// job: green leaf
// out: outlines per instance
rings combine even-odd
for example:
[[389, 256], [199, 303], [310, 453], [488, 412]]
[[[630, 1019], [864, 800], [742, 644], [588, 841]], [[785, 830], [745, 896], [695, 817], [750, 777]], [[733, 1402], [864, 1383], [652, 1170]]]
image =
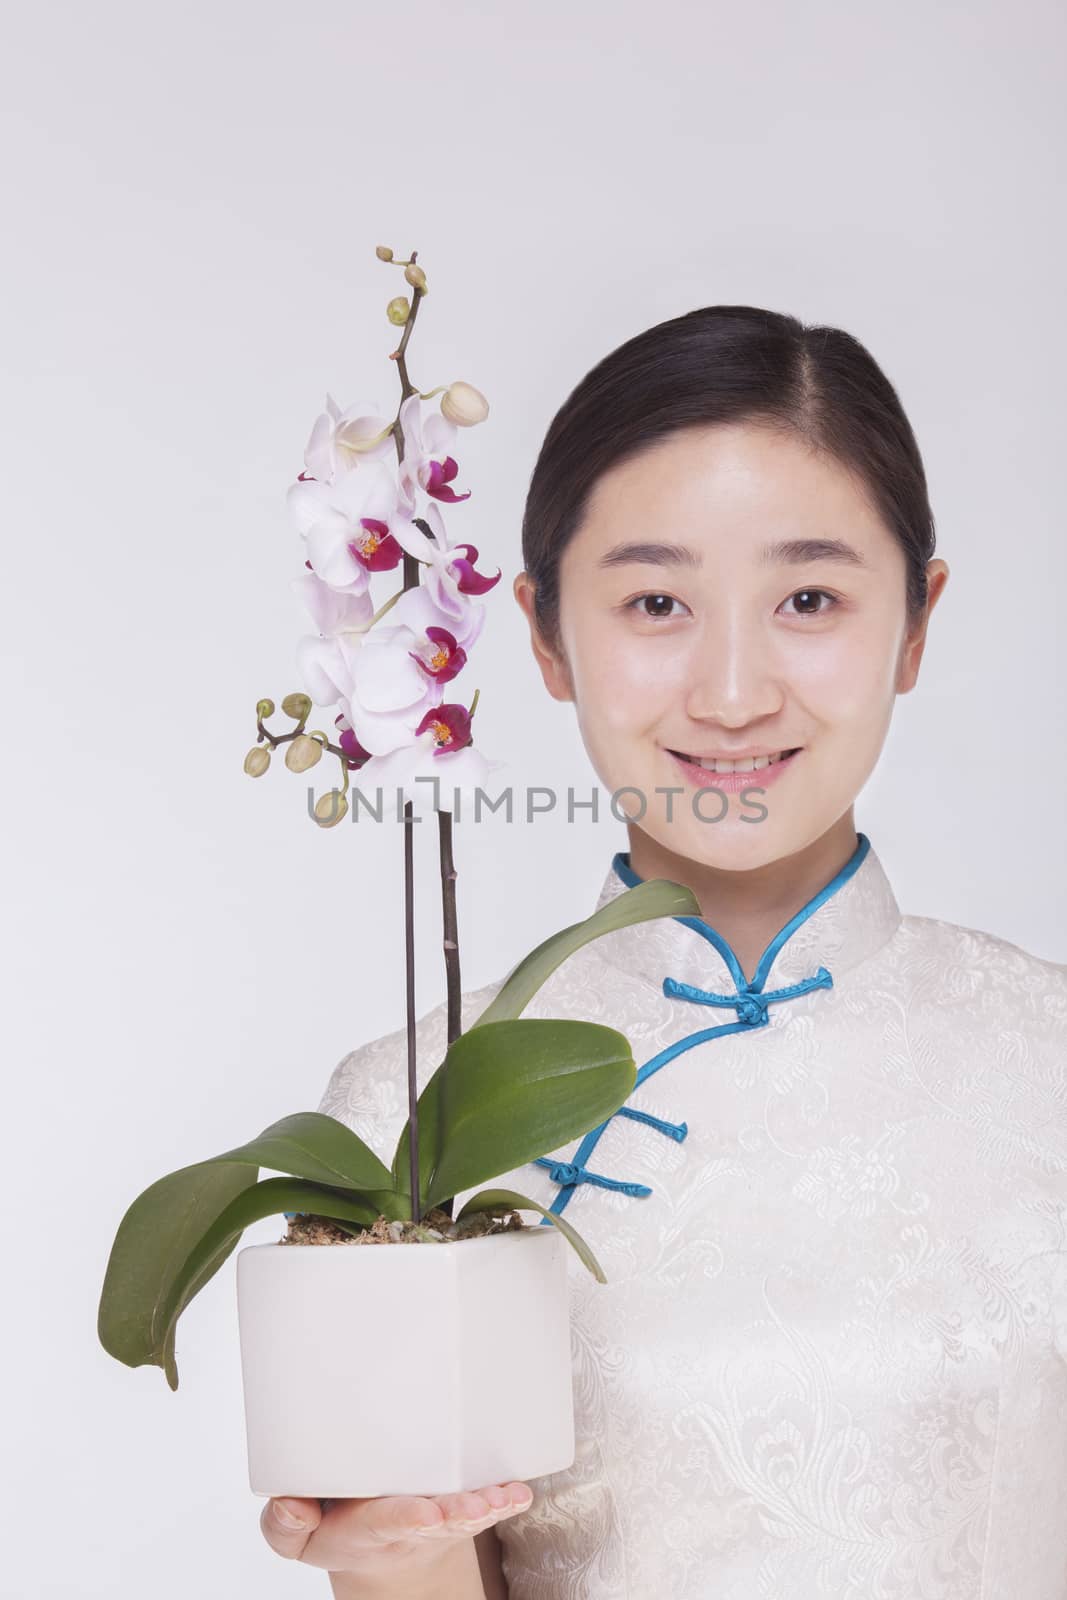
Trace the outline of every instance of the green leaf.
[[[160, 1309], [169, 1287], [194, 1246], [235, 1197], [256, 1182], [257, 1167], [232, 1162], [205, 1170], [201, 1165], [178, 1170], [155, 1182], [136, 1199], [123, 1217], [111, 1250], [98, 1309], [98, 1336], [105, 1351], [132, 1368], [150, 1361], [165, 1368], [172, 1389], [177, 1387], [171, 1343], [168, 1362], [167, 1330], [160, 1320]], [[221, 1255], [212, 1268], [216, 1271], [224, 1259]], [[206, 1271], [199, 1287], [212, 1275]]]
[[[501, 1020], [477, 1026], [455, 1040], [418, 1099], [420, 1189], [423, 1209], [534, 1160], [608, 1120], [632, 1092], [637, 1071], [628, 1040], [617, 1030], [595, 1023], [558, 1019]], [[410, 1126], [405, 1125], [394, 1159], [394, 1173], [405, 1176], [409, 1172]]]
[[[164, 1346], [170, 1341], [173, 1329], [185, 1307], [233, 1249], [246, 1227], [268, 1216], [288, 1211], [297, 1211], [371, 1226], [379, 1214], [378, 1209], [354, 1192], [345, 1196], [324, 1186], [284, 1177], [255, 1184], [236, 1196], [223, 1211], [199, 1241], [175, 1276], [160, 1310], [159, 1325], [164, 1331]], [[169, 1371], [163, 1363], [172, 1390], [178, 1387], [177, 1372], [172, 1360]]]
[[391, 1173], [374, 1152], [347, 1125], [332, 1117], [316, 1112], [290, 1114], [267, 1127], [257, 1138], [202, 1165], [244, 1160], [279, 1172], [313, 1181], [366, 1191], [392, 1188]]
[[569, 1241], [585, 1265], [599, 1282], [606, 1283], [607, 1279], [591, 1249], [575, 1228], [560, 1216], [527, 1197], [510, 1190], [498, 1189], [488, 1189], [474, 1196], [464, 1205], [454, 1220], [457, 1222], [469, 1214], [480, 1212], [528, 1208], [538, 1211], [552, 1223]]
[[492, 1002], [470, 1027], [476, 1028], [505, 1019], [516, 1018], [555, 969], [579, 948], [603, 935], [640, 922], [666, 916], [701, 916], [701, 908], [693, 892], [685, 886], [662, 879], [652, 879], [633, 887], [618, 895], [586, 919], [569, 926], [544, 941], [523, 959], [506, 980]]
[[[165, 1316], [179, 1277], [194, 1250], [230, 1204], [256, 1182], [260, 1165], [320, 1184], [335, 1185], [365, 1193], [392, 1189], [391, 1174], [377, 1156], [345, 1124], [318, 1112], [293, 1114], [271, 1125], [250, 1143], [167, 1175], [148, 1187], [128, 1208], [118, 1228], [107, 1265], [98, 1314], [98, 1338], [108, 1353], [131, 1367], [152, 1363], [163, 1366], [172, 1389], [178, 1387], [173, 1357], [174, 1318]], [[210, 1279], [233, 1248], [234, 1240], [205, 1263], [185, 1295], [185, 1303]]]

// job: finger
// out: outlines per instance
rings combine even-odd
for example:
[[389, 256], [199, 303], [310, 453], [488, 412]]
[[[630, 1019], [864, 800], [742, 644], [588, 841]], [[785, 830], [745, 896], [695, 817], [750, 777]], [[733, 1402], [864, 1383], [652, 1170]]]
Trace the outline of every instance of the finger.
[[[463, 1531], [471, 1524], [496, 1513], [482, 1491], [465, 1491], [436, 1496], [392, 1496], [340, 1502], [346, 1509], [344, 1516], [346, 1532], [371, 1548], [429, 1532]], [[331, 1523], [331, 1518], [328, 1512], [323, 1523]]]
[[[468, 1536], [472, 1530], [479, 1530], [516, 1508], [509, 1497], [502, 1506], [492, 1505], [485, 1491], [465, 1491], [436, 1496], [393, 1496], [340, 1502], [323, 1516], [312, 1553], [316, 1560], [326, 1544], [341, 1538], [350, 1552], [362, 1548], [371, 1552], [414, 1538]], [[530, 1491], [525, 1484], [512, 1485], [523, 1498], [523, 1509], [530, 1501]]]
[[358, 1505], [364, 1508], [358, 1518], [360, 1533], [371, 1544], [378, 1545], [413, 1536], [426, 1529], [444, 1526], [450, 1518], [441, 1503], [441, 1497], [427, 1496], [402, 1495], [383, 1497], [348, 1503], [354, 1507]]
[[476, 1496], [485, 1502], [486, 1506], [494, 1511], [510, 1514], [513, 1510], [526, 1510], [532, 1502], [532, 1492], [528, 1484], [517, 1480], [503, 1484], [490, 1485], [475, 1492]]
[[479, 1532], [521, 1510], [526, 1510], [532, 1502], [532, 1493], [527, 1485], [519, 1482], [506, 1485], [492, 1485], [480, 1490], [437, 1496], [436, 1502], [442, 1513], [442, 1522], [432, 1527], [423, 1526], [419, 1533], [424, 1537], [468, 1536], [473, 1532]]
[[494, 1491], [502, 1497], [500, 1501], [501, 1506], [509, 1510], [524, 1510], [529, 1508], [533, 1497], [532, 1491], [528, 1483], [521, 1481], [510, 1481], [501, 1485], [495, 1486], [493, 1491], [482, 1491], [488, 1495]]
[[491, 1507], [498, 1510], [508, 1506], [510, 1497], [507, 1487], [501, 1485], [492, 1485], [478, 1491]]
[[484, 1491], [463, 1491], [435, 1497], [448, 1526], [462, 1528], [473, 1522], [480, 1522], [489, 1514], [493, 1513], [493, 1508]]
[[322, 1509], [318, 1499], [300, 1499], [287, 1497], [278, 1499], [270, 1498], [264, 1507], [260, 1519], [261, 1530], [269, 1546], [278, 1554], [288, 1559], [299, 1559], [309, 1539], [321, 1521]]
[[405, 1550], [414, 1555], [418, 1548], [425, 1528], [443, 1530], [447, 1528], [440, 1507], [429, 1497], [406, 1496], [332, 1500], [301, 1554], [301, 1559], [309, 1565], [331, 1571], [360, 1571], [369, 1577], [382, 1574], [382, 1562], [392, 1563]]

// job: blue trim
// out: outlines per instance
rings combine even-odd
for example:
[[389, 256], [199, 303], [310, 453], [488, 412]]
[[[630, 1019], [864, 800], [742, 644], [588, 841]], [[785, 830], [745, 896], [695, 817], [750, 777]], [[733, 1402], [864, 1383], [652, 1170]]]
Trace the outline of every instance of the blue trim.
[[[559, 1216], [569, 1202], [578, 1184], [589, 1182], [601, 1187], [624, 1188], [625, 1186], [589, 1172], [585, 1164], [612, 1119], [608, 1119], [585, 1135], [576, 1152], [572, 1163], [556, 1163], [550, 1158], [535, 1158], [534, 1164], [548, 1167], [553, 1181], [562, 1184], [560, 1192], [547, 1209]], [[635, 1088], [675, 1057], [703, 1042], [727, 1034], [749, 1030], [750, 1024], [736, 1022], [698, 1031], [677, 1041], [646, 1063], [637, 1074]], [[644, 1186], [630, 1184], [628, 1192], [639, 1190], [650, 1193]], [[541, 1225], [551, 1226], [550, 1220], [544, 1218]], [[621, 1115], [628, 1108], [621, 1108], [613, 1116]]]
[[592, 1185], [626, 1193], [632, 1196], [647, 1196], [653, 1192], [650, 1188], [639, 1183], [612, 1179], [602, 1175], [589, 1172], [579, 1163], [555, 1162], [548, 1158], [536, 1158], [536, 1163], [549, 1167], [551, 1181], [565, 1187], [569, 1193], [579, 1183], [586, 1182]]
[[628, 1117], [654, 1127], [679, 1142], [685, 1139], [688, 1132], [687, 1123], [673, 1124], [650, 1114], [624, 1105], [614, 1114]]
[[669, 998], [680, 998], [709, 1005], [731, 1007], [737, 1010], [739, 1020], [750, 1026], [758, 1026], [768, 1021], [767, 1007], [770, 1003], [799, 996], [815, 988], [832, 987], [832, 976], [823, 965], [816, 974], [795, 984], [772, 991], [758, 991], [747, 986], [733, 995], [721, 995], [669, 978], [664, 979], [662, 987], [664, 995]]
[[[727, 941], [707, 922], [701, 918], [681, 916], [672, 919], [696, 931], [718, 950], [731, 973], [738, 991], [761, 991], [780, 948], [802, 923], [817, 910], [855, 874], [870, 850], [870, 839], [860, 831], [857, 835], [857, 844], [852, 856], [833, 878], [794, 915], [773, 938], [762, 955], [751, 984], [746, 979], [736, 956]], [[617, 852], [611, 866], [627, 887], [634, 887], [645, 881], [630, 866], [628, 852]]]
[[[767, 1025], [769, 1004], [833, 985], [832, 974], [822, 965], [813, 976], [772, 992], [763, 989], [777, 953], [795, 930], [854, 875], [870, 851], [870, 839], [858, 832], [855, 851], [841, 870], [780, 929], [764, 950], [750, 983], [729, 943], [703, 918], [680, 916], [672, 919], [692, 929], [717, 948], [735, 983], [734, 995], [722, 995], [668, 978], [663, 979], [663, 995], [712, 1006], [735, 1008], [738, 1021], [693, 1032], [665, 1048], [641, 1067], [635, 1079], [635, 1089], [680, 1054], [714, 1038]], [[613, 1180], [588, 1171], [585, 1164], [612, 1118], [585, 1134], [571, 1163], [537, 1157], [534, 1163], [550, 1169], [553, 1181], [561, 1185], [560, 1192], [548, 1209], [558, 1216], [569, 1202], [577, 1186], [583, 1182], [636, 1195], [651, 1194], [647, 1186]], [[643, 1121], [680, 1141], [688, 1131], [687, 1124], [671, 1124], [624, 1106], [614, 1113]], [[611, 866], [628, 889], [644, 882], [630, 865], [628, 852], [617, 852]], [[548, 1217], [540, 1225], [551, 1226]]]

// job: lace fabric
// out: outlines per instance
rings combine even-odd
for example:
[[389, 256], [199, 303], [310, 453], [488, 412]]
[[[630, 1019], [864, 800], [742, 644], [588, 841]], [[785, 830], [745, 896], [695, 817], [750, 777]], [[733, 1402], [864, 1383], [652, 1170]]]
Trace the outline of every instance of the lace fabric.
[[[573, 1255], [570, 1266], [577, 1456], [571, 1469], [535, 1481], [531, 1510], [499, 1526], [511, 1600], [995, 1600], [1066, 1600], [1067, 1560], [1067, 970], [982, 931], [901, 914], [877, 854], [861, 834], [858, 863], [783, 940], [764, 973], [765, 991], [800, 985], [824, 966], [833, 981], [767, 1005], [765, 1016], [670, 1053], [677, 1044], [738, 1017], [677, 991], [738, 992], [729, 957], [690, 919], [665, 919], [606, 935], [560, 967], [523, 1013], [602, 1021], [628, 1034], [639, 1066], [667, 1056], [626, 1104], [602, 1129], [591, 1166], [630, 1188], [553, 1181], [552, 1169], [573, 1167], [581, 1140], [499, 1179], [549, 1207], [567, 1195], [568, 1217], [595, 1249], [609, 1280], [600, 1286]], [[406, 1036], [401, 1028], [348, 1054], [334, 1070], [319, 1108], [347, 1123], [388, 1159], [406, 1117]], [[418, 1022], [419, 1083], [434, 1070], [446, 1044], [443, 1004]], [[504, 979], [464, 995], [463, 1026], [472, 1024]], [[597, 904], [625, 890], [628, 861], [616, 856]]]

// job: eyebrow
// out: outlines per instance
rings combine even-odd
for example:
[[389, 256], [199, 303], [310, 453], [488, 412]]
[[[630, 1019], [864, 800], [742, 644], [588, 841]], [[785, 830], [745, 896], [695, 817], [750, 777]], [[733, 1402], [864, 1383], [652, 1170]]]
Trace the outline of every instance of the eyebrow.
[[[759, 559], [763, 565], [796, 565], [820, 561], [830, 561], [869, 569], [870, 564], [866, 557], [843, 540], [827, 538], [795, 538], [775, 541], [762, 547]], [[700, 555], [685, 546], [660, 542], [634, 542], [616, 545], [599, 558], [598, 566], [604, 568], [634, 563], [681, 567], [696, 569], [703, 565]]]

